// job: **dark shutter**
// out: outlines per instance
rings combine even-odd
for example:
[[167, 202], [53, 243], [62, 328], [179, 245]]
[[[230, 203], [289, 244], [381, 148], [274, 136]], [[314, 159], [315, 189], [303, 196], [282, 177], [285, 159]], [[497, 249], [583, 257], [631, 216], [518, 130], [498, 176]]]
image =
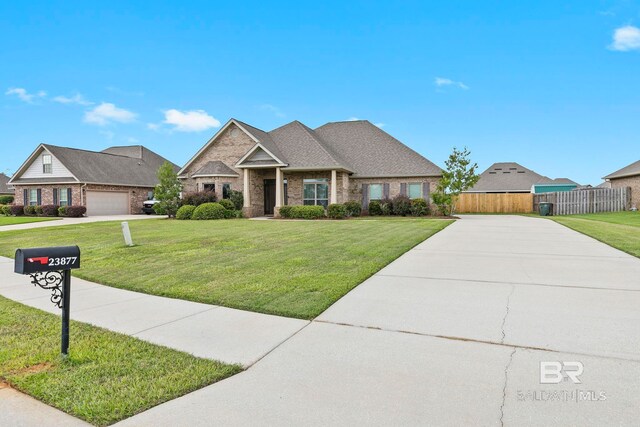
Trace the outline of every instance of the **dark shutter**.
[[400, 186], [400, 194], [404, 196], [408, 195], [407, 194], [407, 184], [405, 183], [401, 183]]
[[72, 190], [73, 189], [69, 188], [67, 190], [67, 206], [72, 206]]
[[423, 198], [428, 202], [429, 202], [430, 192], [430, 183], [428, 182], [423, 182]]
[[368, 191], [369, 185], [367, 184], [362, 184], [362, 209], [364, 210], [368, 210], [369, 197], [369, 193]]
[[27, 189], [24, 189], [23, 192], [23, 205], [25, 205], [25, 206], [29, 204], [28, 195], [29, 194]]
[[390, 186], [389, 183], [384, 183], [383, 186], [383, 197], [384, 199], [388, 199], [389, 197]]
[[37, 205], [40, 206], [42, 202], [41, 191], [41, 189], [37, 189]]
[[57, 188], [53, 188], [53, 205], [58, 205], [58, 190]]

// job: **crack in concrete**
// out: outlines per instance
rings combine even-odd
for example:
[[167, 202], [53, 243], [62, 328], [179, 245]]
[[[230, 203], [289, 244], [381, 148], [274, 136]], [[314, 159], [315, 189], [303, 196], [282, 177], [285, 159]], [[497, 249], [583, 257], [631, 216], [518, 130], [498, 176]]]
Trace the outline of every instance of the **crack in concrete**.
[[511, 291], [508, 296], [507, 299], [506, 307], [506, 311], [502, 321], [501, 328], [501, 333], [502, 335], [500, 343], [504, 345], [505, 337], [506, 337], [505, 330], [505, 326], [507, 318], [509, 314], [510, 308], [510, 300], [515, 290], [515, 285], [512, 285]]
[[504, 408], [506, 401], [506, 393], [508, 381], [508, 371], [512, 363], [514, 355], [518, 348], [514, 348], [510, 355], [509, 360], [506, 366], [504, 371], [505, 379], [503, 389], [502, 402], [500, 408], [500, 425], [504, 427]]

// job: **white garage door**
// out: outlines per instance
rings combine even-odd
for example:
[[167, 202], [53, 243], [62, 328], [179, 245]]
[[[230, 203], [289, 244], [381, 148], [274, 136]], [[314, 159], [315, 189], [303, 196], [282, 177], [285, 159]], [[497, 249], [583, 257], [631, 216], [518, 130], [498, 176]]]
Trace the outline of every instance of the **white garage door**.
[[86, 195], [87, 201], [87, 216], [110, 215], [114, 215], [129, 214], [129, 196], [127, 192], [110, 192], [88, 191]]

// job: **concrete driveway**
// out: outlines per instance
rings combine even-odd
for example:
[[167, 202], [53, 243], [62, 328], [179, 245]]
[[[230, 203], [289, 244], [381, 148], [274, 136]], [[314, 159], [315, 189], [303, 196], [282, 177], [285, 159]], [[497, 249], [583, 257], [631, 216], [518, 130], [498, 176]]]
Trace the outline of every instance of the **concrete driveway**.
[[[547, 220], [514, 216], [467, 216], [404, 255], [366, 281], [244, 373], [156, 407], [121, 423], [130, 426], [230, 425], [508, 425], [637, 425], [640, 418], [640, 260]], [[541, 362], [549, 369], [547, 379], [541, 382]], [[553, 373], [563, 364], [562, 379]]]

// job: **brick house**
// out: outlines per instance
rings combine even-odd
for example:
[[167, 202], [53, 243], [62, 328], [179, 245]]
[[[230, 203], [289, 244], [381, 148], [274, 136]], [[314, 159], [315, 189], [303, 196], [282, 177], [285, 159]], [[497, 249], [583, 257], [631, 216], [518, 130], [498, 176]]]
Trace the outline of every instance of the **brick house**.
[[439, 167], [368, 121], [332, 122], [312, 130], [297, 120], [267, 132], [232, 118], [207, 142], [179, 172], [185, 191], [213, 190], [222, 198], [227, 197], [230, 190], [242, 191], [244, 196], [244, 212], [246, 216], [277, 215], [279, 208], [284, 205], [323, 205], [358, 200], [366, 210], [369, 201], [404, 194], [412, 198], [424, 197], [427, 201], [442, 173]]
[[639, 160], [623, 168], [602, 178], [607, 182], [610, 183], [610, 188], [614, 188], [631, 187], [631, 204], [640, 210], [640, 160]]
[[[132, 146], [114, 147], [98, 152], [41, 144], [36, 149], [13, 176], [8, 184], [15, 188], [15, 205], [54, 205], [61, 206], [82, 205], [87, 207], [87, 215], [141, 214], [142, 203], [149, 198], [158, 182], [156, 175], [158, 168], [167, 160], [142, 146]], [[174, 165], [176, 171], [180, 168]]]

